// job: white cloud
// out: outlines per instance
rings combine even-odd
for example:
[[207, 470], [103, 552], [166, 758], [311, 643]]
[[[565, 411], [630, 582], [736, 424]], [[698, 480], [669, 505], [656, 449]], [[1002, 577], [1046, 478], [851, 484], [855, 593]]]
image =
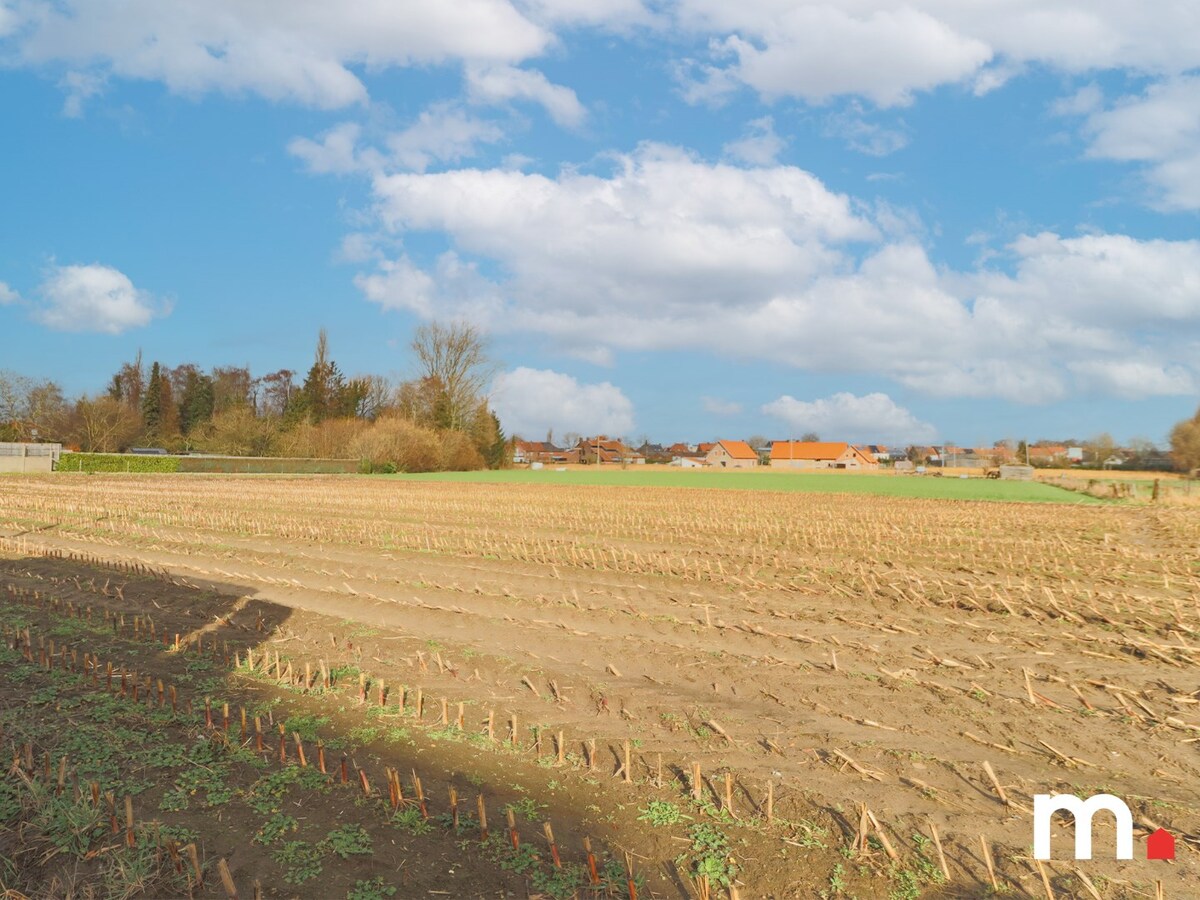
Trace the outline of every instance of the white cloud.
[[480, 145], [504, 140], [504, 131], [495, 123], [475, 117], [454, 103], [438, 103], [421, 112], [415, 121], [405, 129], [381, 135], [382, 149], [364, 143], [362, 126], [353, 122], [340, 123], [319, 135], [316, 140], [299, 136], [288, 143], [288, 152], [300, 159], [312, 174], [373, 174], [396, 169], [421, 172], [437, 163], [457, 163], [478, 153]]
[[897, 405], [886, 393], [873, 393], [861, 396], [841, 391], [828, 398], [802, 402], [786, 394], [762, 407], [762, 413], [776, 417], [786, 423], [793, 433], [818, 432], [825, 440], [843, 440], [852, 442], [915, 443], [928, 443], [936, 439], [937, 431], [934, 426], [918, 419], [908, 410]]
[[1102, 90], [1094, 82], [1084, 86], [1071, 95], [1056, 100], [1051, 106], [1051, 112], [1056, 115], [1063, 116], [1083, 116], [1094, 112], [1101, 108], [1104, 99]]
[[854, 101], [847, 109], [830, 115], [825, 121], [823, 131], [824, 135], [841, 139], [852, 149], [863, 154], [878, 157], [886, 156], [903, 148], [908, 145], [908, 135], [900, 128], [891, 128], [869, 121], [860, 103]]
[[[881, 107], [908, 103], [914, 94], [947, 84], [970, 85], [977, 94], [995, 89], [1028, 65], [1037, 64], [1072, 74], [1122, 68], [1158, 75], [1183, 73], [1200, 65], [1200, 44], [1193, 38], [1200, 25], [1200, 12], [1194, 4], [1168, 4], [1155, 7], [1153, 16], [1126, 0], [1060, 0], [1050, 5], [1041, 0], [857, 0], [853, 3], [832, 4], [819, 0], [678, 0], [672, 5], [679, 25], [702, 35], [714, 35], [712, 62], [705, 68], [709, 91], [725, 92], [742, 83], [767, 97], [792, 96], [819, 103], [838, 95], [863, 96]], [[704, 96], [707, 87], [702, 83], [691, 96]]]
[[779, 154], [787, 144], [775, 131], [773, 117], [767, 116], [749, 122], [742, 137], [724, 145], [723, 150], [725, 155], [745, 163], [758, 166], [767, 166], [775, 163]]
[[702, 397], [702, 403], [703, 409], [707, 412], [711, 414], [723, 416], [736, 415], [742, 412], [742, 407], [740, 403], [709, 397]]
[[983, 294], [1015, 301], [1032, 310], [1043, 310], [1047, 315], [1058, 314], [1087, 325], [1129, 329], [1159, 326], [1173, 327], [1200, 322], [1200, 241], [1139, 240], [1125, 235], [1094, 234], [1069, 239], [1050, 232], [1020, 237], [1009, 246], [1017, 258], [1016, 275], [984, 275], [978, 280]]
[[675, 148], [649, 145], [616, 160], [616, 171], [608, 178], [566, 170], [555, 180], [536, 173], [469, 169], [425, 175], [398, 174], [375, 179], [378, 213], [387, 228], [397, 231], [439, 231], [448, 233], [461, 251], [497, 260], [510, 275], [528, 315], [559, 323], [578, 315], [581, 326], [598, 311], [636, 312], [639, 317], [702, 315], [707, 307], [753, 301], [838, 265], [842, 258], [835, 245], [876, 238], [876, 229], [857, 214], [848, 198], [828, 191], [815, 177], [797, 168], [746, 169], [725, 165], [708, 165]]
[[355, 283], [368, 299], [386, 310], [401, 310], [411, 312], [423, 318], [459, 317], [486, 327], [498, 318], [502, 303], [493, 286], [479, 275], [475, 263], [463, 259], [453, 252], [445, 252], [438, 258], [432, 276], [404, 256], [396, 260], [380, 260], [374, 273], [356, 275]]
[[606, 0], [599, 2], [592, 0], [520, 0], [518, 5], [527, 12], [533, 20], [550, 24], [574, 26], [586, 25], [601, 26], [623, 30], [633, 25], [648, 25], [655, 22], [655, 15], [645, 8], [641, 0]]
[[1141, 377], [1148, 391], [1180, 386], [1195, 369], [1193, 343], [1200, 339], [1200, 241], [1140, 241], [1125, 235], [1023, 235], [981, 268], [964, 272], [936, 269], [915, 237], [921, 224], [885, 206], [870, 208], [830, 191], [809, 173], [790, 166], [747, 168], [707, 163], [674, 148], [650, 145], [616, 159], [608, 176], [565, 170], [555, 178], [499, 169], [377, 176], [373, 182], [377, 214], [391, 240], [419, 231], [441, 234], [454, 249], [427, 273], [432, 282], [419, 301], [389, 286], [393, 264], [406, 273], [412, 262], [387, 263], [358, 281], [373, 301], [430, 315], [471, 315], [495, 330], [543, 334], [565, 353], [609, 363], [611, 350], [699, 349], [735, 358], [775, 361], [811, 372], [879, 374], [928, 394], [951, 397], [1002, 397], [1023, 402], [1047, 402], [1083, 390], [1121, 392], [1134, 378], [1094, 378], [1095, 368], [1126, 359], [1161, 368], [1165, 378]]
[[60, 81], [59, 85], [66, 93], [62, 111], [64, 116], [68, 118], [80, 118], [83, 114], [83, 107], [87, 100], [103, 91], [107, 80], [103, 75], [87, 72], [71, 71], [66, 73]]
[[1095, 158], [1144, 164], [1151, 204], [1169, 210], [1200, 210], [1200, 76], [1185, 76], [1150, 85], [1142, 95], [1124, 97], [1108, 108], [1086, 110], [1085, 132], [1090, 140], [1089, 155]]
[[17, 291], [13, 289], [6, 283], [0, 281], [0, 306], [14, 304], [20, 300], [20, 296]]
[[7, 4], [0, 3], [0, 38], [4, 37], [16, 28], [19, 23], [16, 11], [8, 7]]
[[460, 108], [451, 104], [437, 104], [421, 113], [416, 122], [403, 131], [390, 135], [386, 141], [390, 159], [403, 168], [422, 172], [433, 163], [455, 163], [476, 155], [479, 145], [503, 140], [504, 132], [497, 124], [472, 116]]
[[357, 123], [345, 122], [337, 125], [321, 134], [318, 140], [302, 137], [294, 138], [287, 146], [288, 152], [302, 160], [310, 172], [317, 174], [347, 174], [360, 171], [365, 168], [366, 162], [360, 157], [358, 143], [362, 128]]
[[396, 260], [381, 260], [377, 271], [369, 275], [356, 276], [355, 284], [369, 300], [380, 305], [385, 309], [410, 311], [431, 319], [436, 313], [436, 285], [432, 277], [411, 262], [406, 255]]
[[16, 61], [32, 65], [59, 63], [75, 69], [87, 68], [125, 78], [161, 81], [176, 93], [252, 92], [273, 100], [287, 100], [331, 109], [365, 101], [368, 91], [352, 67], [372, 70], [456, 61], [503, 64], [518, 62], [542, 53], [554, 36], [518, 12], [508, 0], [344, 0], [338, 3], [314, 0], [180, 0], [167, 4], [152, 0], [65, 0], [55, 4], [24, 3], [16, 7]]
[[587, 112], [572, 89], [551, 83], [541, 71], [523, 69], [508, 65], [470, 65], [466, 72], [468, 93], [475, 102], [501, 104], [516, 100], [533, 102], [543, 106], [555, 122], [564, 127], [573, 128], [580, 126], [586, 118]]
[[1070, 368], [1078, 376], [1083, 387], [1090, 387], [1096, 392], [1134, 400], [1152, 396], [1188, 395], [1196, 393], [1198, 382], [1195, 374], [1178, 365], [1164, 365], [1154, 361], [1143, 361], [1135, 359], [1117, 359], [1113, 360], [1094, 360], [1070, 364]]
[[633, 404], [620, 389], [608, 382], [582, 384], [573, 377], [556, 371], [521, 367], [498, 375], [493, 382], [491, 402], [504, 428], [510, 435], [539, 436], [552, 427], [560, 433], [575, 432], [587, 435], [603, 434], [618, 436], [631, 432], [634, 426]]
[[127, 276], [114, 268], [98, 264], [55, 266], [39, 287], [40, 302], [34, 316], [48, 327], [63, 331], [104, 333], [114, 335], [147, 325], [153, 318], [169, 311], [146, 293], [136, 288]]

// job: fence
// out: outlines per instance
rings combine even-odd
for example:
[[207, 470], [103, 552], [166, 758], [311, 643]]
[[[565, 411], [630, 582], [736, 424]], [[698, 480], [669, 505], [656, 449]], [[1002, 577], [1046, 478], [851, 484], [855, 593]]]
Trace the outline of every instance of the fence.
[[38, 443], [22, 443], [0, 442], [0, 472], [17, 473], [53, 472], [62, 451], [62, 444]]

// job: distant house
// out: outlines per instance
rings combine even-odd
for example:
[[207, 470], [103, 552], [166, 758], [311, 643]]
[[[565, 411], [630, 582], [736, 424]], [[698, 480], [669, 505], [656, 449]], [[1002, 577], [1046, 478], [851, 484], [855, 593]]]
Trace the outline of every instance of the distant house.
[[696, 446], [696, 452], [701, 455], [706, 455], [717, 445], [714, 443], [701, 443]]
[[862, 449], [873, 456], [879, 462], [891, 461], [894, 457], [886, 445], [876, 445], [870, 444], [864, 446]]
[[1046, 467], [1069, 464], [1068, 447], [1061, 445], [1033, 445], [1028, 447], [1028, 454], [1030, 465]]
[[620, 441], [601, 435], [596, 437], [581, 439], [575, 449], [579, 454], [580, 462], [598, 464], [627, 464], [638, 465], [645, 464], [646, 460], [645, 456], [626, 446]]
[[637, 448], [637, 453], [645, 458], [648, 463], [665, 463], [670, 461], [671, 455], [666, 448], [660, 444], [652, 443], [647, 441]]
[[844, 442], [783, 441], [776, 441], [771, 446], [770, 464], [772, 468], [818, 469], [878, 469], [879, 463], [869, 452]]
[[758, 465], [758, 453], [744, 441], [719, 441], [705, 454], [705, 460], [708, 465], [713, 467], [734, 469], [753, 468]]
[[677, 456], [672, 458], [670, 465], [686, 469], [695, 468], [704, 468], [706, 464], [705, 458], [697, 456]]
[[567, 449], [560, 448], [548, 442], [535, 442], [516, 440], [514, 444], [513, 460], [514, 464], [529, 464], [533, 463], [554, 464], [565, 464], [578, 463], [581, 459], [577, 448]]

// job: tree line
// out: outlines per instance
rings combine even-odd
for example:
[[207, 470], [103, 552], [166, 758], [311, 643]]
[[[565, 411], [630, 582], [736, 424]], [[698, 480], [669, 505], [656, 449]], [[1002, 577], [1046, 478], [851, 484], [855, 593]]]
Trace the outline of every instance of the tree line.
[[68, 399], [57, 383], [0, 371], [0, 441], [54, 441], [87, 452], [120, 452], [135, 448], [161, 448], [171, 452], [201, 452], [246, 456], [291, 456], [321, 458], [359, 458], [372, 470], [432, 471], [506, 466], [510, 447], [484, 393], [493, 371], [484, 336], [470, 324], [437, 322], [419, 326], [410, 345], [419, 375], [400, 384], [376, 374], [347, 377], [331, 355], [326, 330], [319, 332], [312, 364], [301, 378], [298, 370], [283, 369], [256, 377], [247, 366], [219, 366], [207, 371], [192, 363], [170, 366], [156, 360], [147, 364], [141, 353], [118, 368], [102, 391]]

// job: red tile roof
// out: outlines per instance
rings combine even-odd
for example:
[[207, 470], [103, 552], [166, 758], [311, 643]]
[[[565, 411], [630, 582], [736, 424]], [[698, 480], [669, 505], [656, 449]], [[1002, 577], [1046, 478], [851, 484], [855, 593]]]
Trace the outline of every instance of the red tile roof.
[[835, 459], [842, 455], [850, 446], [844, 442], [777, 441], [772, 444], [771, 453], [771, 459], [818, 460]]
[[731, 458], [738, 459], [752, 459], [757, 460], [758, 456], [757, 452], [744, 441], [719, 441], [718, 446], [722, 447]]

